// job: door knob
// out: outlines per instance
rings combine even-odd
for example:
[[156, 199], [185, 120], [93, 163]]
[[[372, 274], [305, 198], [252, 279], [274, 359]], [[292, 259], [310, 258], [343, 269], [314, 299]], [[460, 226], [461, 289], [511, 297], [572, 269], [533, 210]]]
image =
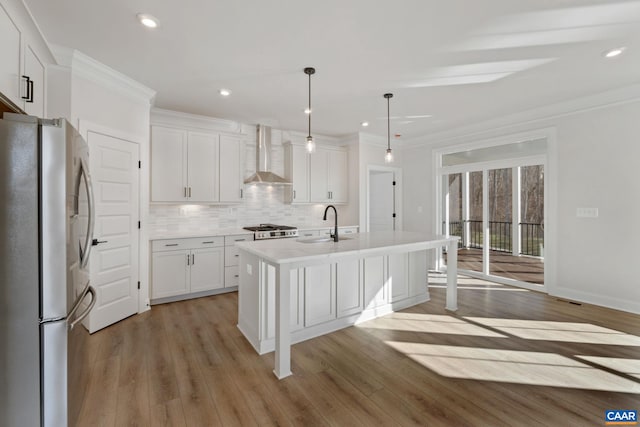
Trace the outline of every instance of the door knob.
[[93, 239], [92, 242], [92, 246], [97, 246], [99, 244], [103, 243], [107, 243], [108, 241], [104, 240], [106, 241], [101, 241], [97, 239]]

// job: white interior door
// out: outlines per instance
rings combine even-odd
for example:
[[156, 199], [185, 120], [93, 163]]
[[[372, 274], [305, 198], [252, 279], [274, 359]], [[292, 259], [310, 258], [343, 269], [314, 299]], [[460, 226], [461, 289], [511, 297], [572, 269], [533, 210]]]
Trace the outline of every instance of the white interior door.
[[391, 231], [395, 229], [394, 218], [395, 205], [394, 194], [394, 173], [389, 171], [379, 171], [371, 170], [369, 176], [369, 231]]
[[92, 333], [138, 312], [139, 248], [139, 171], [138, 167], [139, 155], [138, 144], [122, 139], [90, 131], [87, 135], [90, 157], [90, 171], [92, 175], [96, 205], [94, 238], [100, 243], [93, 247], [90, 262], [91, 281], [97, 292], [97, 303], [88, 317], [88, 329]]

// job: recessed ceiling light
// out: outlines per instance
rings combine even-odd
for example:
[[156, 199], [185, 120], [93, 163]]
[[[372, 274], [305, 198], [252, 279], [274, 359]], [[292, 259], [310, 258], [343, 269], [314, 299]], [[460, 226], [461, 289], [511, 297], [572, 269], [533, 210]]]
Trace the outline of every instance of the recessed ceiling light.
[[622, 54], [626, 49], [625, 47], [620, 47], [612, 49], [611, 49], [603, 53], [604, 58], [613, 58], [618, 56]]
[[141, 24], [149, 28], [154, 28], [158, 27], [159, 23], [159, 21], [154, 17], [152, 15], [139, 13], [137, 17]]
[[226, 97], [230, 95], [231, 93], [231, 91], [227, 89], [220, 89], [219, 92], [220, 95]]
[[365, 127], [369, 126], [369, 122], [365, 121], [361, 123], [362, 128], [363, 127]]
[[307, 114], [311, 114], [312, 110], [309, 108], [305, 108], [304, 113]]

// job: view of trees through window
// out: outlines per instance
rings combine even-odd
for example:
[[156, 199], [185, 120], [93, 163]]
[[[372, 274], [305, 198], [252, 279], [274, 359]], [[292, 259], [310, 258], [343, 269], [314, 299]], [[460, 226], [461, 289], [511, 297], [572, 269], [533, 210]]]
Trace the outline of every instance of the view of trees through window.
[[[525, 255], [542, 256], [543, 241], [544, 195], [544, 167], [540, 165], [520, 167], [520, 218], [513, 219], [513, 193], [514, 177], [514, 168], [509, 168], [488, 170], [487, 179], [489, 226], [491, 235], [490, 244], [492, 250], [507, 252], [513, 252], [512, 227], [520, 227], [520, 253]], [[463, 192], [463, 174], [448, 174], [449, 194], [449, 234], [462, 237], [460, 245], [469, 248], [482, 248], [483, 242], [483, 175], [482, 171], [468, 173], [468, 201], [468, 219], [464, 219]]]

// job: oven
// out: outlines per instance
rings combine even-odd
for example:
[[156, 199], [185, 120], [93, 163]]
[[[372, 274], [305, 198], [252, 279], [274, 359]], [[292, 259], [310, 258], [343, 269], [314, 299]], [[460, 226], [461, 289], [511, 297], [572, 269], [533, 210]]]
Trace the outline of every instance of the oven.
[[254, 240], [276, 239], [283, 238], [293, 238], [299, 236], [297, 228], [292, 226], [288, 226], [272, 224], [261, 224], [257, 226], [252, 226], [244, 227], [245, 230], [254, 231]]

